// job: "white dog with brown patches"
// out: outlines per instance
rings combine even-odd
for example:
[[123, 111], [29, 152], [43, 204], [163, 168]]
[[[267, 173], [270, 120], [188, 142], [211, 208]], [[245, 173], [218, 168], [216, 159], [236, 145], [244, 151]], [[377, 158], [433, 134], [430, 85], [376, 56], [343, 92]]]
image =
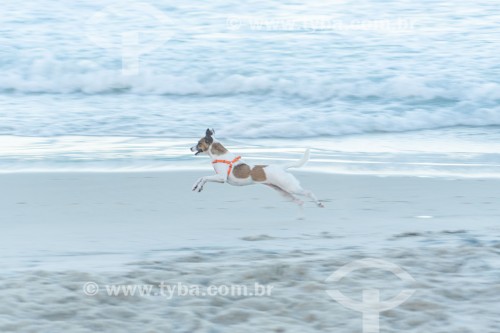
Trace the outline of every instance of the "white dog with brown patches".
[[287, 165], [251, 165], [242, 161], [240, 156], [237, 156], [231, 153], [220, 143], [213, 138], [214, 130], [207, 129], [205, 137], [201, 138], [195, 146], [191, 147], [191, 151], [196, 152], [195, 155], [202, 154], [206, 154], [210, 156], [216, 174], [199, 178], [191, 190], [201, 192], [204, 186], [208, 182], [229, 183], [230, 185], [241, 186], [255, 184], [264, 184], [278, 191], [279, 193], [301, 206], [304, 202], [294, 195], [306, 196], [315, 202], [318, 207], [324, 207], [312, 192], [304, 189], [300, 185], [299, 181], [291, 174], [285, 171], [290, 168], [298, 168], [304, 165], [309, 159], [309, 148], [305, 153], [301, 160]]

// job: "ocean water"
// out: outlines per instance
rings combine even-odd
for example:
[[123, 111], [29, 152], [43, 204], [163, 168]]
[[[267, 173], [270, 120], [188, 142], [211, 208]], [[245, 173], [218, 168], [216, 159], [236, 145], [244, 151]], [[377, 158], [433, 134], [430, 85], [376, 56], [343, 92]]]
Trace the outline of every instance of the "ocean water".
[[435, 1], [258, 1], [247, 4], [218, 0], [203, 5], [154, 0], [145, 2], [120, 4], [110, 1], [50, 1], [22, 2], [7, 0], [2, 3], [0, 44], [0, 142], [4, 148], [0, 158], [0, 171], [37, 170], [134, 170], [202, 167], [202, 163], [192, 157], [187, 149], [210, 126], [223, 142], [251, 158], [276, 160], [297, 158], [304, 146], [313, 147], [312, 167], [331, 172], [499, 177], [500, 95], [498, 48], [498, 23], [500, 4], [490, 1], [459, 2]]

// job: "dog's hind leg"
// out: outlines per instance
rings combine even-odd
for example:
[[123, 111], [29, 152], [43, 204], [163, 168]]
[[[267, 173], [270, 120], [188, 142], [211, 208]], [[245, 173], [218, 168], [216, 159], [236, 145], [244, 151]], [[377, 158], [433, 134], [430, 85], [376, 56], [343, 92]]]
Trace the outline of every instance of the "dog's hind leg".
[[319, 201], [317, 197], [315, 196], [313, 192], [300, 188], [300, 190], [293, 192], [294, 194], [301, 195], [305, 196], [309, 198], [313, 201], [315, 202], [318, 207], [324, 208], [324, 207], [323, 203]]
[[299, 206], [303, 206], [304, 202], [301, 200], [297, 198], [290, 193], [284, 190], [280, 187], [273, 184], [264, 184], [272, 188], [282, 195], [282, 196], [295, 203], [299, 205]]
[[280, 188], [284, 192], [294, 197], [293, 195], [298, 195], [305, 196], [309, 198], [316, 203], [317, 206], [323, 208], [324, 206], [312, 192], [308, 190], [303, 189], [300, 184], [298, 180], [290, 174], [286, 174], [279, 178], [276, 179], [279, 180], [279, 186], [273, 184], [271, 185]]

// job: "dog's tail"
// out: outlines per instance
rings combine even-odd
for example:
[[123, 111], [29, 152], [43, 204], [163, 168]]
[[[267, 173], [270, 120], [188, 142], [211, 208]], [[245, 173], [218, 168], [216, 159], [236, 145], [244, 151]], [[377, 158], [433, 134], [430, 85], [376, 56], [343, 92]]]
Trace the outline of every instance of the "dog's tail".
[[310, 150], [311, 149], [307, 148], [302, 158], [298, 161], [297, 161], [284, 165], [284, 169], [295, 168], [299, 168], [306, 164], [309, 159], [310, 155]]

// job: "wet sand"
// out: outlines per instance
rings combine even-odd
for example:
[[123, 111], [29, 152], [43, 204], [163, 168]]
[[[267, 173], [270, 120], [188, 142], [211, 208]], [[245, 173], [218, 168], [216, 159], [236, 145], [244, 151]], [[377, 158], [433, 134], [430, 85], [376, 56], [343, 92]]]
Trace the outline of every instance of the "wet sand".
[[[0, 204], [2, 231], [0, 238], [0, 262], [4, 268], [0, 274], [0, 332], [130, 332], [243, 332], [258, 331], [291, 332], [361, 332], [361, 313], [342, 307], [325, 292], [336, 287], [325, 279], [345, 264], [365, 258], [377, 258], [399, 265], [416, 280], [412, 283], [402, 282], [392, 275], [369, 269], [354, 273], [336, 286], [347, 295], [360, 301], [363, 288], [380, 289], [382, 299], [391, 298], [404, 288], [417, 290], [405, 304], [381, 314], [381, 332], [477, 332], [497, 332], [500, 328], [498, 294], [500, 290], [499, 180], [355, 176], [297, 172], [296, 176], [326, 204], [322, 210], [307, 202], [304, 219], [300, 220], [297, 207], [264, 186], [240, 187], [208, 183], [202, 193], [191, 192], [191, 186], [204, 171], [155, 173], [33, 173], [0, 175]], [[272, 286], [272, 294], [264, 297], [234, 296], [177, 296], [170, 298], [160, 295], [113, 296], [106, 292], [109, 285], [151, 285], [157, 287], [161, 282], [201, 286], [241, 284], [251, 286], [257, 283]], [[96, 296], [86, 295], [83, 288], [89, 282], [95, 282], [101, 288]]]

